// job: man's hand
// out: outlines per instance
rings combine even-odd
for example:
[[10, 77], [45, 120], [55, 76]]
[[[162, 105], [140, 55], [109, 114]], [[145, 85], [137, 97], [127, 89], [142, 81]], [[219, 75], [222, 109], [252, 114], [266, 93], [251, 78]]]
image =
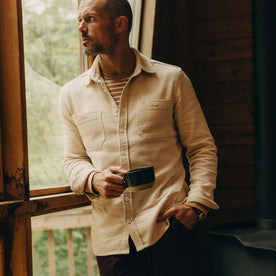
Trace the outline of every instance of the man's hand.
[[191, 230], [196, 223], [198, 218], [196, 212], [189, 206], [185, 204], [181, 205], [177, 205], [170, 208], [158, 216], [158, 221], [162, 221], [173, 216], [183, 224], [187, 229]]
[[114, 166], [106, 169], [101, 172], [95, 174], [93, 180], [92, 184], [93, 190], [99, 193], [102, 197], [107, 198], [113, 198], [118, 197], [122, 194], [125, 189], [125, 186], [121, 184], [123, 184], [123, 177], [122, 177], [116, 174], [121, 174], [126, 173], [128, 172], [120, 167]]

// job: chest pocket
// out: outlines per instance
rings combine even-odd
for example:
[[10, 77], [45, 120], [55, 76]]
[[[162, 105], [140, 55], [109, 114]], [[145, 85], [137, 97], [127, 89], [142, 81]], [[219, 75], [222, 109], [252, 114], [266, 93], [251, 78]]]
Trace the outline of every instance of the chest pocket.
[[161, 99], [157, 99], [147, 103], [141, 110], [138, 115], [138, 132], [141, 137], [145, 139], [166, 138], [172, 134], [172, 128], [173, 124], [172, 119], [173, 118], [172, 113], [173, 112], [172, 108], [172, 104], [171, 100]]
[[95, 112], [91, 112], [73, 115], [73, 119], [78, 128], [83, 141], [85, 147], [87, 151], [92, 151], [101, 148], [105, 140], [105, 134], [102, 119], [102, 115], [100, 111], [93, 111]]

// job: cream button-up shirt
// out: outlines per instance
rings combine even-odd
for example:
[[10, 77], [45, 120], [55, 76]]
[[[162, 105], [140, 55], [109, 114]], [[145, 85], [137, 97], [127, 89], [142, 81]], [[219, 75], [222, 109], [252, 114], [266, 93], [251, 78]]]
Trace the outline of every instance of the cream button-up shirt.
[[[103, 170], [111, 166], [121, 166], [127, 170], [148, 166], [154, 166], [156, 180], [152, 188], [135, 192], [126, 189], [120, 197], [110, 199], [106, 199], [96, 195], [86, 194], [91, 199], [92, 211], [92, 243], [94, 252], [97, 256], [116, 254], [124, 254], [129, 252], [128, 237], [131, 237], [138, 251], [142, 250], [158, 241], [169, 227], [169, 221], [157, 222], [158, 215], [172, 206], [185, 203], [197, 203], [212, 209], [217, 209], [218, 205], [214, 202], [213, 197], [216, 182], [217, 162], [216, 148], [193, 88], [188, 78], [180, 68], [146, 58], [137, 51], [133, 50], [136, 56], [136, 68], [124, 88], [119, 107], [114, 101], [106, 87], [100, 73], [98, 56], [90, 69], [61, 88], [60, 101], [60, 111], [64, 132], [64, 161], [65, 171], [70, 181], [73, 191], [78, 194], [84, 194], [85, 185], [95, 172]], [[185, 170], [183, 166], [182, 153], [183, 146], [187, 149], [186, 153], [190, 167], [190, 185], [185, 184]]]

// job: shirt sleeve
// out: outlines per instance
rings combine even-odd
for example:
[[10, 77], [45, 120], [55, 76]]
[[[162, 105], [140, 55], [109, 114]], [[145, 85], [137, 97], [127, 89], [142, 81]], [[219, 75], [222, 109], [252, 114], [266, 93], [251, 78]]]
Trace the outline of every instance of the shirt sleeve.
[[[77, 194], [86, 194], [84, 190], [86, 185], [89, 180], [89, 176], [91, 176], [97, 171], [87, 154], [84, 146], [78, 129], [72, 117], [69, 101], [67, 98], [67, 91], [65, 87], [61, 88], [59, 103], [59, 110], [62, 123], [63, 130], [64, 152], [64, 169], [67, 176], [71, 184], [71, 190]], [[87, 197], [91, 200], [91, 195]]]
[[174, 95], [174, 118], [176, 126], [178, 130], [180, 140], [182, 144], [186, 149], [186, 156], [189, 162], [190, 178], [190, 189], [188, 195], [185, 200], [185, 203], [194, 202], [198, 203], [211, 209], [218, 209], [219, 207], [214, 201], [214, 191], [216, 187], [217, 165], [217, 149], [203, 113], [190, 80], [188, 78], [182, 70], [180, 70], [175, 84]]

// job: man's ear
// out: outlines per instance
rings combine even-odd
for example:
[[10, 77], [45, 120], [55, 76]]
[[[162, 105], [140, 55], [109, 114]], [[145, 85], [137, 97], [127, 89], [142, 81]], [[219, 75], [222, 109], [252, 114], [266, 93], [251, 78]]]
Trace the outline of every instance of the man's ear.
[[122, 32], [127, 31], [128, 27], [128, 20], [126, 16], [120, 16], [115, 19], [115, 31], [117, 34], [124, 33]]

